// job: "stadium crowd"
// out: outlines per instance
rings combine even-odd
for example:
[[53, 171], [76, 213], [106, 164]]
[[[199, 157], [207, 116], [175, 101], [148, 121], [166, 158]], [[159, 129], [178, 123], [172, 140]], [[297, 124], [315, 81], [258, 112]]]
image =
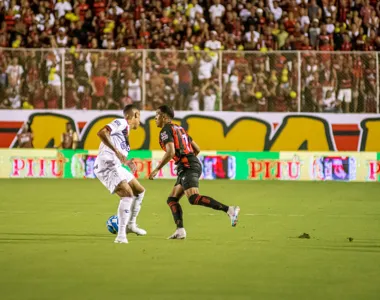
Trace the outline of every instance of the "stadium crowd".
[[[249, 111], [297, 111], [300, 104], [302, 111], [323, 112], [376, 112], [378, 101], [378, 77], [375, 51], [380, 50], [380, 1], [374, 0], [174, 0], [48, 0], [0, 0], [0, 86], [0, 108], [40, 108], [117, 109], [126, 103], [136, 103], [142, 108], [150, 110], [164, 103], [172, 103], [177, 109], [192, 110], [220, 110]], [[312, 52], [312, 50], [337, 51], [333, 53]], [[303, 50], [300, 56], [288, 50]], [[146, 100], [142, 107], [143, 92]], [[25, 48], [40, 48], [34, 51]], [[352, 51], [343, 54], [338, 51]]]

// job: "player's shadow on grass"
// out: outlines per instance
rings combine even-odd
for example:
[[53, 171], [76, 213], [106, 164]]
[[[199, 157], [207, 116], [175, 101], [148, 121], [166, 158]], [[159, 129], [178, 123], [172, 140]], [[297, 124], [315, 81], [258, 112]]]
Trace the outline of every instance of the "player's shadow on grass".
[[[109, 234], [81, 234], [59, 233], [18, 233], [0, 232], [0, 243], [10, 243], [20, 241], [31, 241], [29, 242], [37, 241], [41, 241], [68, 242], [75, 242], [82, 241], [90, 242], [95, 241], [100, 239], [105, 240], [114, 239], [117, 235]], [[152, 239], [157, 240], [165, 240], [168, 238], [166, 236], [156, 235], [149, 234], [149, 240], [141, 236], [137, 236], [133, 234], [131, 236], [132, 239], [141, 239], [141, 241], [151, 242]], [[203, 239], [200, 238], [191, 240], [195, 241], [206, 241], [211, 242], [211, 240], [206, 238]]]
[[60, 236], [64, 236], [83, 237], [109, 237], [109, 234], [79, 234], [61, 233], [12, 233], [0, 232], [0, 235], [25, 236], [55, 236], [53, 237]]
[[64, 241], [76, 241], [85, 239], [89, 241], [96, 239], [109, 239], [111, 235], [103, 234], [81, 234], [59, 233], [8, 233], [0, 232], [0, 243], [8, 243], [14, 241], [53, 241], [53, 240], [61, 242]]

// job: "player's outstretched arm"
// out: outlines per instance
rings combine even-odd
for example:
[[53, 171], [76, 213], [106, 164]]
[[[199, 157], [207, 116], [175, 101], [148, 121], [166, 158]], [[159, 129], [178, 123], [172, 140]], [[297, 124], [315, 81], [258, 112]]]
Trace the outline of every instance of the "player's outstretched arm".
[[195, 155], [196, 156], [198, 155], [200, 151], [200, 147], [194, 142], [196, 141], [192, 141], [191, 144], [192, 147]]
[[175, 153], [175, 147], [173, 142], [170, 142], [166, 144], [166, 150], [165, 154], [161, 160], [160, 164], [153, 170], [149, 177], [150, 180], [153, 180], [154, 178], [160, 170], [161, 169], [174, 157]]
[[99, 131], [98, 134], [97, 134], [103, 143], [114, 152], [121, 162], [121, 163], [126, 165], [128, 163], [126, 157], [119, 152], [114, 145], [111, 140], [110, 136], [110, 132], [108, 127], [105, 127]]

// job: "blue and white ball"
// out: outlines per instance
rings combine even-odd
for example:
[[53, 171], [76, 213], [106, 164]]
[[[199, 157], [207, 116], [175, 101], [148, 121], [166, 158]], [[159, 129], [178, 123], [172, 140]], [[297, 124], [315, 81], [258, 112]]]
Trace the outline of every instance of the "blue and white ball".
[[118, 219], [117, 215], [113, 215], [108, 219], [106, 223], [108, 231], [113, 234], [117, 234], [118, 230]]

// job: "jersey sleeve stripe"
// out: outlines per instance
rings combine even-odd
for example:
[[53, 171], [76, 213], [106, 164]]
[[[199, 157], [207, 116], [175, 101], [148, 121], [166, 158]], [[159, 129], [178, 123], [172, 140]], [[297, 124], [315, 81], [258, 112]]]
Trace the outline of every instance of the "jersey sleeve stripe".
[[180, 149], [179, 141], [177, 133], [175, 129], [173, 128], [175, 127], [171, 127], [173, 134], [174, 139], [175, 149]]
[[181, 139], [183, 146], [184, 152], [185, 154], [189, 154], [190, 152], [188, 149], [187, 144], [182, 134], [181, 135]]

